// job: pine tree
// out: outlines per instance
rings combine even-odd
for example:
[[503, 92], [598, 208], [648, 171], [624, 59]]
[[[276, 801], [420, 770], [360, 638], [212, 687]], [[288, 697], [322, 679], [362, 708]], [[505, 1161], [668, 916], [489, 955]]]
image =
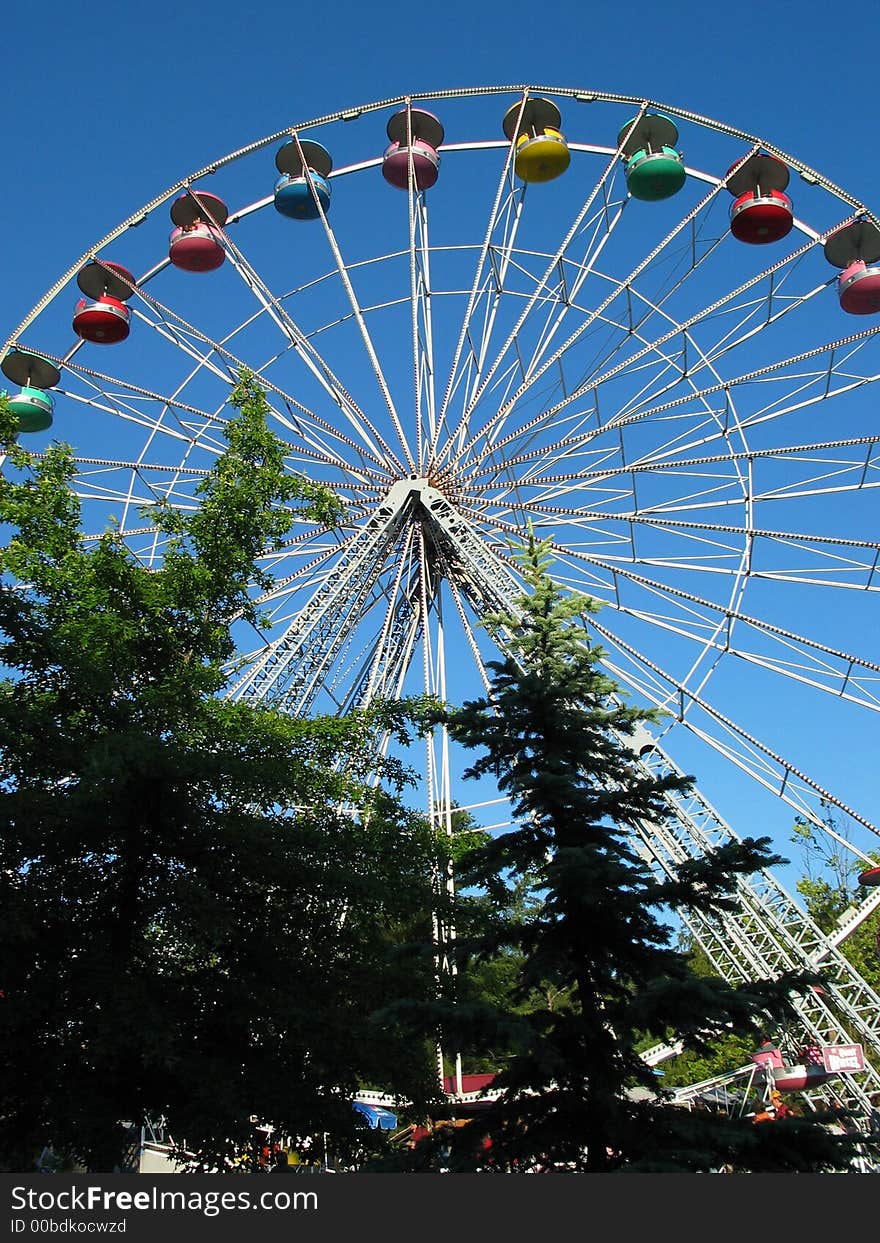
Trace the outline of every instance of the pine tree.
[[[460, 903], [471, 890], [495, 899], [497, 919], [476, 939], [459, 938], [460, 962], [489, 960], [512, 949], [518, 964], [516, 988], [504, 1007], [469, 998], [436, 1011], [451, 1048], [480, 1036], [498, 1044], [500, 1031], [513, 1053], [495, 1081], [502, 1093], [467, 1126], [456, 1129], [447, 1163], [454, 1170], [487, 1168], [484, 1140], [491, 1142], [491, 1167], [587, 1171], [697, 1171], [733, 1164], [739, 1170], [827, 1170], [847, 1167], [846, 1143], [815, 1122], [799, 1119], [770, 1127], [709, 1112], [690, 1112], [664, 1099], [653, 1073], [638, 1054], [646, 1039], [679, 1039], [701, 1052], [721, 1033], [757, 1036], [770, 1017], [791, 1010], [790, 992], [804, 982], [793, 977], [738, 987], [694, 973], [665, 919], [674, 908], [706, 913], [735, 906], [737, 877], [777, 862], [766, 838], [726, 844], [707, 857], [685, 862], [672, 877], [657, 878], [634, 847], [632, 830], [668, 819], [667, 794], [686, 790], [692, 779], [653, 776], [637, 766], [626, 740], [655, 714], [625, 704], [616, 685], [599, 668], [602, 651], [590, 643], [583, 622], [598, 606], [588, 598], [563, 595], [548, 573], [548, 549], [530, 535], [521, 559], [528, 589], [511, 612], [488, 619], [504, 656], [490, 665], [491, 685], [487, 696], [437, 713], [453, 740], [477, 754], [465, 776], [492, 778], [511, 801], [516, 827], [481, 843], [459, 868]], [[530, 918], [513, 923], [506, 916], [509, 886], [530, 877], [540, 904]]]

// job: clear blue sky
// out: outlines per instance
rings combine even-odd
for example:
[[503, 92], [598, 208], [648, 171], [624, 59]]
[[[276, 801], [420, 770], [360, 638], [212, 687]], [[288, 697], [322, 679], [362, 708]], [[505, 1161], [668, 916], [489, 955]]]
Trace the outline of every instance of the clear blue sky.
[[[683, 107], [758, 135], [791, 152], [876, 209], [878, 196], [875, 85], [880, 10], [863, 5], [858, 12], [858, 38], [851, 42], [827, 2], [711, 6], [692, 0], [676, 4], [563, 3], [551, 7], [452, 0], [434, 7], [398, 3], [293, 5], [273, 2], [241, 7], [222, 0], [201, 7], [155, 2], [88, 7], [50, 0], [38, 6], [18, 5], [4, 16], [3, 114], [5, 183], [0, 202], [0, 340], [4, 340], [53, 281], [111, 227], [186, 174], [243, 145], [312, 117], [388, 97], [468, 86], [528, 83], [630, 94]], [[847, 750], [854, 772], [840, 774], [860, 810], [875, 819], [870, 735], [858, 730]], [[832, 713], [828, 720], [838, 739], [852, 718]], [[864, 632], [876, 642], [876, 612]], [[813, 730], [813, 755], [821, 754], [821, 734]], [[741, 832], [762, 829], [762, 824], [738, 823]], [[760, 706], [750, 724], [761, 724]]]

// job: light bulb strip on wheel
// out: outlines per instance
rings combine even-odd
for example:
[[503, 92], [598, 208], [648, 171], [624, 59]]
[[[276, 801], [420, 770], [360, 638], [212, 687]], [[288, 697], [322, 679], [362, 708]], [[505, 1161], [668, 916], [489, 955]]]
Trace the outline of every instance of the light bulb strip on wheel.
[[[538, 513], [553, 517], [571, 517], [578, 520], [575, 525], [583, 525], [584, 531], [595, 530], [597, 525], [619, 522], [634, 526], [642, 525], [652, 529], [666, 529], [674, 531], [700, 531], [738, 535], [751, 545], [757, 538], [796, 546], [808, 543], [874, 551], [872, 560], [857, 563], [837, 557], [851, 574], [857, 572], [867, 574], [866, 583], [841, 582], [837, 586], [863, 591], [880, 589], [869, 585], [880, 556], [880, 546], [876, 542], [769, 530], [759, 528], [705, 524], [675, 520], [655, 520], [649, 516], [630, 514], [610, 514], [603, 511], [581, 511], [531, 503], [522, 503], [517, 505], [507, 504], [503, 509], [512, 514], [521, 511], [525, 514]], [[799, 576], [792, 581], [790, 571], [762, 571], [749, 570], [749, 577], [781, 582], [798, 581], [833, 587], [834, 580], [814, 580]], [[481, 515], [481, 525], [492, 526], [496, 520], [497, 509], [471, 507], [467, 511], [472, 515]], [[684, 560], [673, 561], [667, 558], [658, 563], [665, 566], [699, 571], [701, 567]], [[707, 540], [711, 545], [728, 555], [739, 551], [732, 546]], [[633, 540], [628, 537], [620, 537], [620, 541], [633, 548], [633, 562], [637, 564], [644, 560], [635, 554]], [[595, 560], [592, 554], [577, 553], [592, 564], [607, 566], [610, 570], [612, 564]], [[708, 567], [705, 572], [714, 574], [731, 572]], [[619, 568], [622, 562], [614, 562]]]
[[[796, 157], [746, 131], [695, 112], [639, 96], [561, 87], [517, 84], [447, 89], [411, 95], [412, 100], [472, 99], [481, 96], [541, 92], [583, 103], [600, 102], [655, 108], [674, 117], [740, 140], [775, 155], [812, 182], [849, 205], [880, 228], [880, 220], [866, 205]], [[347, 107], [275, 132], [216, 159], [177, 182], [139, 208], [101, 239], [97, 245], [82, 255], [50, 288], [13, 332], [2, 350], [3, 356], [33, 321], [69, 283], [85, 263], [132, 227], [139, 225], [155, 210], [186, 189], [190, 183], [211, 175], [239, 160], [285, 138], [295, 130], [301, 131], [348, 120], [403, 104], [407, 96], [397, 96], [379, 101]]]
[[[491, 523], [498, 511], [512, 513], [522, 509], [551, 516], [570, 517], [592, 523], [605, 523], [618, 522], [672, 530], [678, 529], [740, 535], [751, 539], [764, 538], [783, 541], [825, 543], [840, 546], [880, 551], [880, 542], [868, 540], [859, 540], [817, 534], [739, 526], [719, 523], [706, 523], [674, 518], [665, 518], [647, 511], [621, 511], [593, 510], [582, 507], [568, 507], [543, 503], [539, 500], [515, 503], [510, 502], [502, 503], [501, 498], [493, 498], [471, 509], [472, 514], [482, 514], [482, 521]], [[718, 461], [728, 461], [719, 457]]]

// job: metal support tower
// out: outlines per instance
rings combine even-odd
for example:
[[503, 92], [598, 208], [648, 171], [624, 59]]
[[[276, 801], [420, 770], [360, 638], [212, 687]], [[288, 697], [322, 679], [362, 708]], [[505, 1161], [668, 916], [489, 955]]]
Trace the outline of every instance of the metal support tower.
[[[421, 594], [414, 574], [390, 602], [385, 622], [343, 706], [361, 705], [377, 694], [397, 694], [419, 638], [427, 629], [427, 613], [440, 607], [440, 584], [444, 578], [462, 594], [478, 617], [514, 610], [520, 586], [514, 572], [474, 530], [452, 501], [427, 479], [414, 476], [395, 483], [334, 570], [284, 635], [234, 689], [233, 694], [267, 694], [295, 714], [306, 712], [344, 645], [346, 633], [396, 548], [401, 558], [399, 577], [403, 577], [402, 542], [417, 528], [431, 583]], [[826, 980], [824, 987], [794, 1000], [803, 1035], [818, 1043], [862, 1043], [867, 1067], [863, 1074], [842, 1076], [810, 1091], [813, 1097], [836, 1097], [848, 1105], [867, 1108], [869, 1095], [880, 1088], [880, 998], [839, 951], [839, 942], [880, 904], [880, 893], [873, 894], [849, 915], [837, 935], [826, 936], [767, 869], [737, 882], [740, 909], [711, 916], [682, 914], [683, 922], [721, 976], [733, 983], [772, 977], [789, 970], [822, 970]], [[669, 819], [663, 825], [641, 824], [633, 833], [635, 847], [657, 876], [669, 875], [681, 862], [710, 854], [725, 842], [742, 840], [697, 789], [686, 795], [666, 795]], [[648, 730], [640, 726], [633, 738], [622, 738], [640, 769], [656, 777], [682, 773]], [[432, 814], [437, 815], [450, 800], [448, 778], [431, 794]]]

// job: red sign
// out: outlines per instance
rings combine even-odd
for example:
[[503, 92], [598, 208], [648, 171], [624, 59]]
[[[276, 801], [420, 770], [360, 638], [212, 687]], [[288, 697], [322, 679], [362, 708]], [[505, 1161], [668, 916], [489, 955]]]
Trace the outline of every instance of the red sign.
[[863, 1048], [862, 1044], [842, 1044], [833, 1046], [823, 1046], [822, 1051], [822, 1057], [825, 1070], [829, 1073], [845, 1073], [865, 1070], [865, 1065]]

